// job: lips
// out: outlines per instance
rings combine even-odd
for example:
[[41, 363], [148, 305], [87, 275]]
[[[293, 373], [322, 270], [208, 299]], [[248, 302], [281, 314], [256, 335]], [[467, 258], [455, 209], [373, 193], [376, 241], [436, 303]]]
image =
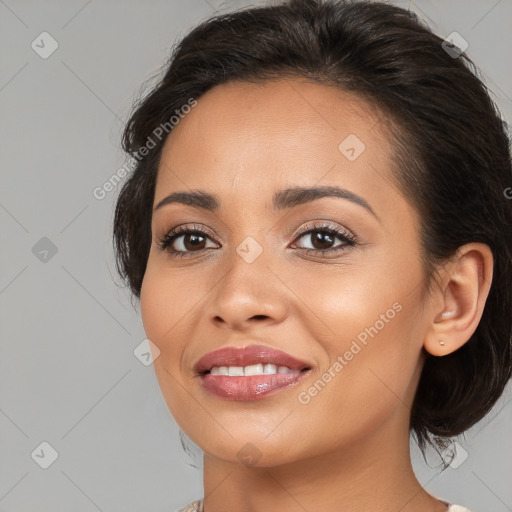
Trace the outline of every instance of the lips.
[[[307, 362], [298, 359], [285, 352], [262, 345], [253, 345], [242, 348], [228, 347], [204, 355], [193, 368], [200, 377], [204, 389], [210, 393], [225, 400], [246, 401], [265, 398], [296, 384], [308, 374], [311, 367]], [[268, 374], [254, 374], [246, 375], [243, 370], [249, 368], [255, 369], [257, 364], [268, 370]], [[210, 373], [213, 368], [215, 373]]]

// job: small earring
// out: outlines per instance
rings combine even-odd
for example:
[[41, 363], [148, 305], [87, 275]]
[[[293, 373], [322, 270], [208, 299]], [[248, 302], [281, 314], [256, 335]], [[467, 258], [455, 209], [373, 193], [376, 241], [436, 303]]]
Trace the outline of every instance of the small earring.
[[439, 340], [439, 342], [441, 346], [445, 346], [445, 341], [443, 340]]

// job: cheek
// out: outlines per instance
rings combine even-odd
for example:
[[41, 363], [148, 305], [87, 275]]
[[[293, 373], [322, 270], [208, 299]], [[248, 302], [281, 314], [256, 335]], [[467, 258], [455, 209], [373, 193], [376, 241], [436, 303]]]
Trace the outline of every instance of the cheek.
[[[356, 424], [373, 419], [377, 422], [380, 415], [410, 398], [410, 391], [415, 385], [415, 378], [422, 346], [424, 324], [421, 317], [423, 300], [421, 287], [417, 287], [419, 272], [416, 267], [411, 268], [398, 279], [394, 273], [376, 265], [372, 270], [366, 269], [365, 275], [360, 275], [355, 269], [345, 268], [343, 275], [304, 280], [293, 290], [299, 295], [307, 298], [307, 309], [316, 313], [301, 315], [304, 329], [320, 342], [326, 355], [312, 382], [298, 390], [304, 393], [299, 402], [314, 410], [313, 415], [327, 419], [334, 410], [342, 423], [348, 410], [351, 418], [357, 417]], [[359, 407], [364, 402], [368, 407]]]
[[145, 274], [141, 289], [140, 303], [142, 320], [146, 333], [162, 350], [180, 329], [182, 322], [186, 322], [193, 310], [194, 305], [198, 304], [199, 298], [194, 295], [194, 287], [190, 285], [190, 280], [184, 276], [174, 275], [167, 275], [166, 271], [159, 266], [148, 262], [148, 267]]
[[[391, 417], [409, 417], [411, 402], [417, 385], [419, 348], [411, 338], [409, 311], [404, 307], [383, 325], [373, 320], [367, 331], [356, 325], [350, 326], [349, 315], [345, 323], [346, 331], [330, 347], [329, 361], [307, 384], [297, 391], [298, 402], [296, 420], [303, 418], [315, 418], [310, 429], [302, 427], [305, 438], [314, 435], [319, 425], [322, 425], [323, 439], [317, 441], [327, 449], [353, 443], [375, 431]], [[293, 428], [290, 424], [290, 431], [282, 433], [292, 435]]]
[[163, 397], [171, 413], [181, 426], [182, 412], [187, 410], [186, 403], [186, 397], [181, 390], [183, 385], [177, 382], [176, 377], [179, 373], [182, 354], [186, 344], [186, 337], [183, 333], [187, 330], [186, 323], [188, 318], [187, 313], [192, 307], [192, 298], [190, 293], [180, 293], [180, 286], [179, 279], [164, 277], [165, 272], [149, 263], [145, 274], [141, 289], [140, 300], [141, 315], [146, 336], [160, 349], [159, 357], [155, 359], [153, 366]]
[[376, 268], [366, 268], [363, 272], [354, 266], [340, 269], [334, 269], [330, 272], [317, 273], [303, 276], [299, 279], [295, 279], [293, 291], [304, 305], [304, 313], [299, 316], [305, 322], [310, 322], [304, 329], [311, 330], [317, 335], [325, 333], [335, 346], [344, 352], [344, 340], [360, 335], [361, 342], [370, 337], [368, 330], [374, 333], [386, 330], [390, 323], [394, 323], [402, 308], [399, 298], [405, 295], [388, 270]]
[[[165, 330], [165, 325], [163, 311], [167, 308], [170, 297], [163, 286], [161, 281], [156, 278], [148, 269], [145, 274], [141, 289], [140, 300], [141, 315], [143, 324], [147, 337], [156, 344], [162, 351], [162, 340]], [[168, 324], [167, 329], [171, 326]]]
[[141, 289], [140, 304], [142, 321], [146, 335], [160, 350], [160, 354], [154, 363], [155, 371], [160, 379], [160, 373], [165, 373], [165, 369], [172, 372], [180, 368], [180, 362], [182, 358], [182, 354], [186, 347], [187, 338], [185, 334], [190, 328], [189, 324], [193, 315], [194, 307], [198, 302], [198, 298], [192, 293], [191, 288], [180, 282], [181, 278], [171, 277], [166, 277], [164, 272], [153, 267], [149, 266], [144, 277]]

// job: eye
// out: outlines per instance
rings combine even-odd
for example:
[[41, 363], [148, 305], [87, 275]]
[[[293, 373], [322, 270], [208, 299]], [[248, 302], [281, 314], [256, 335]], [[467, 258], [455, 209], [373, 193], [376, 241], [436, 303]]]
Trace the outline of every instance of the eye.
[[[298, 247], [305, 250], [309, 254], [310, 252], [322, 255], [326, 253], [338, 253], [356, 245], [355, 236], [350, 232], [328, 222], [324, 222], [319, 225], [306, 225], [300, 232], [294, 241], [303, 240], [309, 243], [309, 247]], [[334, 245], [337, 238], [341, 243]]]
[[[299, 246], [299, 248], [309, 254], [311, 252], [315, 254], [323, 255], [327, 253], [332, 253], [336, 254], [356, 245], [355, 236], [350, 232], [328, 222], [324, 222], [317, 225], [306, 225], [295, 238], [294, 243], [300, 240], [309, 241], [310, 247]], [[196, 253], [200, 253], [207, 249], [216, 248], [219, 244], [212, 242], [212, 238], [209, 234], [199, 227], [194, 225], [194, 227], [179, 226], [172, 229], [161, 238], [158, 244], [158, 249], [163, 252], [167, 252], [171, 256], [176, 256], [185, 257]], [[334, 245], [337, 238], [341, 243]]]
[[181, 257], [186, 256], [190, 253], [200, 252], [208, 248], [216, 247], [218, 245], [214, 243], [208, 247], [207, 242], [212, 239], [205, 231], [195, 226], [191, 229], [184, 226], [179, 226], [172, 229], [161, 238], [158, 244], [158, 249], [167, 252], [172, 256], [179, 254]]

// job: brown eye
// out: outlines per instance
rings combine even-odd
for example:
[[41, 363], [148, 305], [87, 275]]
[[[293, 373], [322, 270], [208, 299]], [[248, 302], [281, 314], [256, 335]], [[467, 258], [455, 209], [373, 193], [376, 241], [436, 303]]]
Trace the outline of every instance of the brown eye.
[[213, 245], [207, 245], [209, 240], [211, 241], [211, 239], [204, 231], [197, 229], [189, 229], [178, 227], [165, 235], [161, 240], [158, 246], [161, 251], [165, 251], [172, 255], [178, 254], [184, 256], [190, 253], [199, 252], [205, 249], [218, 246], [212, 242]]
[[311, 239], [312, 244], [315, 249], [326, 249], [330, 248], [333, 243], [335, 238], [332, 234], [325, 231], [315, 231], [317, 232], [310, 233]]
[[[303, 240], [307, 243], [303, 245], [299, 245], [299, 248], [305, 249], [309, 254], [310, 251], [320, 253], [336, 252], [355, 245], [355, 238], [351, 233], [344, 231], [337, 227], [329, 225], [325, 226], [314, 226], [310, 228], [306, 227], [295, 240]], [[341, 242], [336, 245], [336, 239]]]
[[189, 251], [200, 250], [204, 248], [206, 241], [206, 237], [193, 233], [185, 234], [178, 237], [174, 240], [173, 244], [177, 242], [178, 240], [183, 239], [180, 244], [184, 249], [178, 249], [179, 251], [184, 250]]

